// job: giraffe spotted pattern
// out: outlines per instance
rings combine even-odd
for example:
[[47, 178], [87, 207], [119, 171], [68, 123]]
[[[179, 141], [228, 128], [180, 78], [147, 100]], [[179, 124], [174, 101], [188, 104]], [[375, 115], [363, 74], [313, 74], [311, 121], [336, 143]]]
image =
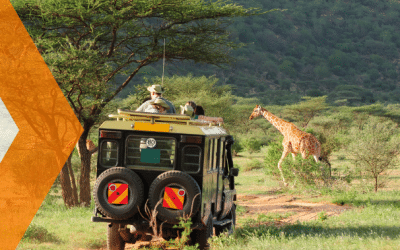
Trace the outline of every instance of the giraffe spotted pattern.
[[258, 105], [257, 104], [249, 118], [251, 120], [261, 115], [270, 122], [273, 126], [279, 130], [284, 137], [282, 144], [284, 149], [281, 158], [278, 163], [278, 168], [280, 171], [285, 186], [287, 186], [281, 167], [281, 165], [285, 157], [290, 153], [291, 153], [294, 159], [297, 154], [300, 153], [304, 159], [308, 158], [312, 154], [317, 163], [320, 159], [321, 145], [319, 141], [311, 134], [303, 131], [298, 128], [292, 123], [284, 120], [276, 116], [270, 112]]

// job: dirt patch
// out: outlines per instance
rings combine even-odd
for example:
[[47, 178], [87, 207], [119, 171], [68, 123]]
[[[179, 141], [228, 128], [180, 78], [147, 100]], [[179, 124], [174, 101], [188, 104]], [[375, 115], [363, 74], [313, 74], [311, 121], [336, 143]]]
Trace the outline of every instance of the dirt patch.
[[[267, 214], [281, 215], [283, 219], [276, 220], [275, 224], [279, 226], [295, 223], [298, 221], [303, 222], [318, 219], [318, 215], [322, 212], [325, 212], [325, 216], [335, 216], [347, 210], [351, 209], [351, 207], [347, 205], [342, 206], [326, 202], [320, 202], [316, 203], [308, 201], [304, 197], [289, 195], [238, 195], [238, 199], [236, 203], [245, 209], [246, 211], [238, 216], [238, 219], [249, 219], [251, 218], [256, 219], [261, 214], [269, 215]], [[125, 249], [128, 250], [137, 249], [150, 246], [151, 242], [138, 242], [135, 244], [126, 244]], [[104, 247], [96, 250], [105, 250], [108, 248]], [[239, 222], [237, 226], [241, 226]]]
[[268, 213], [281, 214], [284, 219], [279, 220], [280, 224], [285, 224], [294, 223], [298, 221], [303, 222], [318, 219], [318, 214], [324, 211], [326, 216], [335, 216], [351, 208], [346, 205], [342, 206], [330, 203], [318, 202], [320, 203], [315, 203], [304, 200], [304, 198], [298, 196], [280, 195], [238, 195], [238, 199], [237, 204], [245, 208], [246, 212], [239, 217], [242, 218], [257, 218], [259, 214], [264, 214], [268, 215]]

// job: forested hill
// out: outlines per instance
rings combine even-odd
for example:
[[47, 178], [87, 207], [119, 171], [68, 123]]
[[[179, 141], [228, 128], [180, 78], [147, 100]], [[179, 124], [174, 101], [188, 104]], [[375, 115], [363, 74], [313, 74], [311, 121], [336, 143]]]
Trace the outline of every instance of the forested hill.
[[[234, 94], [247, 97], [258, 97], [264, 104], [287, 104], [296, 102], [304, 95], [313, 96], [328, 95], [328, 101], [341, 105], [357, 105], [368, 104], [378, 101], [391, 103], [400, 101], [399, 71], [400, 27], [400, 2], [390, 0], [358, 0], [340, 1], [319, 0], [309, 1], [285, 0], [274, 1], [268, 0], [236, 0], [237, 3], [248, 7], [259, 7], [265, 10], [278, 8], [287, 10], [282, 12], [278, 11], [263, 15], [237, 19], [231, 27], [232, 38], [249, 45], [233, 52], [239, 60], [236, 64], [225, 69], [204, 65], [195, 65], [188, 63], [167, 67], [168, 75], [172, 74], [215, 75], [220, 79], [220, 84], [229, 84], [234, 86]], [[149, 77], [155, 73], [160, 77], [161, 65], [149, 69], [144, 74]]]

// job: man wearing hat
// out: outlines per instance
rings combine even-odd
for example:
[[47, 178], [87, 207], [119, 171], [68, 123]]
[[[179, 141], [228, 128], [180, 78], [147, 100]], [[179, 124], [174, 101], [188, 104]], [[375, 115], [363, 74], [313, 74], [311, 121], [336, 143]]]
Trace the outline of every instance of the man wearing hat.
[[[158, 113], [167, 113], [167, 112], [170, 108], [168, 104], [163, 100], [160, 98], [156, 98], [150, 101], [150, 103], [151, 104], [145, 111], [145, 112]], [[151, 109], [150, 107], [151, 106]]]
[[153, 108], [152, 106], [154, 103], [153, 104], [150, 102], [155, 101], [155, 99], [160, 99], [164, 101], [169, 107], [166, 112], [166, 113], [170, 113], [174, 114], [176, 113], [174, 105], [169, 101], [161, 96], [164, 91], [163, 87], [160, 85], [153, 85], [149, 87], [146, 89], [150, 92], [151, 98], [151, 100], [144, 102], [140, 107], [135, 110], [137, 111], [144, 112], [148, 112], [150, 111], [145, 111]]

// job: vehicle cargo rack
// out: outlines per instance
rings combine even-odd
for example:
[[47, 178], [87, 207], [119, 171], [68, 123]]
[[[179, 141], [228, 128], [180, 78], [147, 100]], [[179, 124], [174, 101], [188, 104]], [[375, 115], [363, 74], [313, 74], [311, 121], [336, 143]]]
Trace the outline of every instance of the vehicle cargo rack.
[[219, 117], [211, 117], [200, 115], [198, 119], [192, 120], [189, 116], [185, 115], [177, 114], [162, 114], [143, 112], [134, 111], [121, 109], [118, 109], [118, 115], [110, 114], [109, 117], [111, 118], [115, 118], [119, 121], [150, 121], [152, 124], [157, 123], [171, 123], [184, 125], [207, 126], [221, 126], [223, 123], [223, 118]]

